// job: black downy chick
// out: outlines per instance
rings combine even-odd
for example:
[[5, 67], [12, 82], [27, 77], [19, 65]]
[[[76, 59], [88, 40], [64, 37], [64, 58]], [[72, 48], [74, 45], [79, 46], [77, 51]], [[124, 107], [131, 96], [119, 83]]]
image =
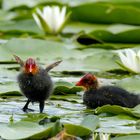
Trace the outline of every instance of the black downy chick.
[[48, 99], [53, 89], [53, 83], [50, 76], [49, 77], [48, 71], [49, 71], [53, 68], [61, 63], [61, 61], [58, 61], [50, 65], [45, 69], [44, 69], [37, 65], [34, 59], [30, 58], [25, 61], [27, 62], [25, 62], [18, 57], [19, 56], [14, 55], [16, 61], [20, 64], [21, 68], [21, 70], [20, 74], [19, 74], [17, 79], [18, 79], [19, 86], [21, 91], [28, 99], [24, 107], [23, 106], [23, 111], [25, 112], [30, 110], [32, 109], [28, 109], [28, 106], [30, 102], [39, 102], [40, 113], [42, 113], [44, 108], [45, 100]]
[[113, 86], [105, 86], [99, 87], [99, 84], [97, 78], [92, 74], [88, 73], [78, 82], [77, 82], [76, 86], [82, 86], [86, 89], [85, 90], [83, 97], [83, 101], [85, 105], [89, 108], [94, 108], [94, 109], [100, 106], [102, 106], [108, 104], [113, 105], [117, 105], [125, 107], [132, 108], [139, 104], [140, 104], [140, 97], [137, 95], [132, 94], [125, 90], [121, 88]]

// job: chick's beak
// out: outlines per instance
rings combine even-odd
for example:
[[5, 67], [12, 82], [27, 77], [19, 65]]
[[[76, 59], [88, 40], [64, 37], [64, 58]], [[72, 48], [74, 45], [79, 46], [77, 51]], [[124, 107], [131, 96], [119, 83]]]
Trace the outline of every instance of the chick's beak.
[[32, 65], [30, 65], [29, 70], [30, 74], [31, 73], [33, 72], [33, 68]]
[[76, 86], [80, 86], [84, 89], [82, 90], [87, 90], [86, 84], [85, 86], [81, 81], [78, 82], [74, 85]]
[[74, 85], [77, 86], [81, 86], [81, 82], [78, 82]]

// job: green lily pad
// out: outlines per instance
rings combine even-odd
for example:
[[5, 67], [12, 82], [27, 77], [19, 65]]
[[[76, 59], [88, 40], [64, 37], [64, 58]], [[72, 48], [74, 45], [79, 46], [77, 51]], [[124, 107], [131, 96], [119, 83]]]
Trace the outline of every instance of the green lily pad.
[[81, 87], [75, 86], [74, 84], [64, 81], [59, 81], [55, 83], [55, 88], [53, 92], [53, 94], [58, 95], [63, 95], [72, 94], [76, 94], [76, 93], [81, 91], [84, 89]]
[[[112, 69], [119, 69], [119, 66], [113, 62], [118, 58], [116, 58], [116, 54], [111, 51], [107, 51], [103, 50], [105, 51], [99, 51], [99, 52], [97, 51], [94, 55], [94, 52], [92, 56], [90, 56], [86, 57], [83, 61], [83, 64], [88, 65], [87, 67], [91, 69], [94, 69], [98, 71], [98, 70], [107, 71], [111, 70]], [[95, 50], [89, 49], [89, 51], [93, 51]]]
[[139, 121], [139, 118], [134, 117], [127, 114], [120, 114], [118, 115], [109, 116], [103, 117], [101, 115], [100, 121], [100, 125], [101, 129], [103, 127], [108, 127], [108, 128], [112, 127], [127, 126], [135, 126], [138, 119]]
[[140, 84], [140, 79], [139, 75], [135, 76], [134, 76], [122, 79], [117, 81], [115, 84], [117, 86], [124, 88], [129, 91], [133, 93], [135, 93], [139, 94], [140, 93], [140, 89], [139, 82]]
[[[55, 68], [55, 70], [60, 71], [101, 71], [99, 70], [106, 71], [116, 69], [120, 68], [119, 67], [115, 62], [116, 57], [114, 52], [102, 49], [103, 50], [95, 49], [90, 49], [85, 51], [81, 51], [72, 49], [68, 49], [68, 44], [63, 43], [55, 41], [50, 41], [38, 39], [11, 39], [0, 47], [1, 52], [3, 52], [1, 59], [2, 62], [8, 62], [13, 59], [12, 55], [15, 54], [19, 56], [24, 59], [27, 59], [28, 57], [32, 57], [37, 59], [41, 61], [44, 65], [45, 64], [49, 62], [55, 61], [59, 59], [63, 60], [63, 61], [59, 66]], [[57, 54], [55, 51], [53, 50], [57, 50]], [[35, 53], [38, 52], [37, 54]]]
[[[129, 44], [130, 43], [140, 43], [138, 36], [140, 35], [140, 28], [137, 26], [131, 25], [115, 24], [113, 25], [109, 25], [105, 28], [99, 29], [101, 28], [98, 28], [92, 29], [92, 31], [86, 34], [84, 33], [80, 35], [79, 36], [77, 40], [81, 40], [79, 42], [82, 44], [86, 43], [85, 45], [87, 44], [88, 46], [91, 45], [97, 44], [99, 47], [99, 42], [102, 47], [102, 43], [104, 45], [103, 41], [104, 42], [109, 43], [125, 43]], [[105, 44], [107, 47], [107, 45], [109, 46], [113, 45], [113, 44]], [[83, 42], [85, 38], [86, 42]], [[115, 45], [113, 46], [117, 46], [117, 44], [116, 45], [114, 44]], [[96, 39], [96, 43], [95, 41]], [[96, 45], [95, 46], [96, 48]], [[118, 47], [119, 49], [119, 46]]]
[[[0, 58], [2, 59], [1, 61], [5, 59], [5, 61], [8, 60], [6, 61], [13, 59], [12, 55], [14, 54], [18, 55], [24, 59], [30, 56], [31, 57], [37, 58], [39, 60], [44, 62], [45, 61], [55, 59], [53, 60], [60, 59], [66, 59], [79, 58], [80, 56], [85, 57], [85, 54], [82, 54], [82, 52], [77, 50], [71, 49], [71, 45], [75, 45], [74, 43], [70, 45], [68, 44], [70, 43], [65, 43], [56, 41], [52, 41], [39, 39], [23, 38], [22, 39], [14, 38], [15, 39], [10, 39], [7, 43], [3, 44], [0, 46], [0, 50], [4, 53], [3, 57]], [[56, 52], [55, 50], [57, 50], [57, 54]], [[36, 53], [37, 51], [37, 55]], [[7, 56], [7, 60], [6, 58]]]
[[132, 112], [131, 114], [131, 109], [129, 108], [127, 108], [115, 105], [104, 105], [104, 106], [96, 108], [95, 111], [96, 114], [105, 113], [106, 112], [114, 114], [118, 114], [123, 113], [130, 114], [131, 116]]
[[140, 135], [136, 134], [138, 135], [134, 135], [124, 136], [115, 136], [117, 137], [110, 139], [113, 140], [127, 140], [125, 139], [130, 140], [139, 140], [140, 136]]
[[105, 113], [120, 114], [124, 114], [122, 113], [127, 114], [129, 115], [132, 116], [139, 118], [140, 117], [140, 113], [139, 108], [140, 110], [140, 105], [137, 105], [137, 106], [133, 108], [129, 108], [123, 107], [116, 105], [104, 105], [104, 106], [96, 108], [95, 110], [95, 114]]
[[48, 124], [47, 126], [43, 126], [36, 123], [24, 121], [21, 121], [16, 123], [10, 124], [0, 124], [0, 136], [4, 139], [14, 140], [19, 139], [27, 139], [29, 138], [34, 139], [38, 139], [47, 138], [49, 136], [52, 126], [52, 124]]
[[109, 27], [105, 30], [97, 30], [90, 33], [90, 35], [94, 37], [95, 38], [99, 39], [105, 42], [110, 42], [125, 43], [139, 43], [139, 41], [138, 37], [140, 33], [140, 28], [136, 26], [126, 25], [113, 25]]
[[85, 117], [83, 121], [82, 121], [80, 125], [68, 124], [64, 124], [64, 127], [67, 133], [69, 133], [69, 134], [81, 137], [83, 136], [87, 136], [91, 134], [91, 132], [93, 132], [99, 124], [99, 120], [97, 116], [91, 115], [89, 115]]
[[33, 20], [21, 20], [19, 21], [4, 21], [0, 23], [0, 31], [6, 33], [11, 33], [16, 34], [23, 33], [38, 34], [43, 34], [43, 32], [40, 32], [42, 31], [38, 28]]
[[[72, 7], [72, 18], [73, 20], [77, 20], [86, 22], [99, 23], [117, 23], [134, 24], [140, 24], [140, 12], [139, 8], [133, 7], [132, 6], [116, 5], [112, 3], [106, 2], [105, 3], [101, 2], [92, 3], [88, 2], [89, 3], [86, 3]], [[97, 12], [98, 11], [100, 12]], [[138, 20], [135, 20], [136, 19]]]
[[102, 128], [99, 128], [95, 131], [97, 132], [106, 133], [110, 133], [115, 135], [118, 134], [122, 134], [120, 135], [124, 134], [126, 135], [127, 133], [127, 135], [134, 134], [140, 134], [140, 130], [138, 128], [137, 130], [135, 126], [120, 126], [118, 127], [114, 127], [104, 128], [106, 127]]
[[4, 97], [13, 96], [22, 96], [22, 94], [20, 92], [18, 85], [14, 83], [9, 83], [5, 84], [0, 84], [0, 97]]
[[7, 0], [9, 1], [4, 0], [3, 3], [3, 9], [8, 10], [18, 7], [23, 6], [30, 7], [28, 8], [35, 6], [38, 2], [39, 4], [40, 0], [34, 1], [35, 0], [27, 1], [28, 0], [23, 1], [11, 0], [12, 1]]

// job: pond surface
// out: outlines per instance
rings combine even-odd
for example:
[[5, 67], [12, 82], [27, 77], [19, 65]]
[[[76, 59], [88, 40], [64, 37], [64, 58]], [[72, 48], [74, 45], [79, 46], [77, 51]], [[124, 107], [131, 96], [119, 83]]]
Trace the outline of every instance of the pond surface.
[[[47, 139], [53, 137], [52, 139], [62, 140], [62, 136], [57, 139], [58, 133], [60, 136], [64, 135], [66, 140], [69, 137], [76, 139], [80, 138], [84, 140], [97, 139], [101, 140], [106, 136], [113, 140], [123, 140], [128, 139], [139, 140], [140, 134], [140, 124], [139, 120], [140, 116], [140, 105], [130, 109], [124, 107], [107, 105], [94, 109], [87, 109], [83, 103], [82, 96], [84, 92], [82, 87], [75, 87], [75, 83], [85, 74], [90, 72], [96, 75], [99, 81], [100, 85], [112, 85], [121, 87], [129, 91], [134, 94], [140, 94], [140, 75], [138, 74], [129, 72], [117, 64], [121, 62], [117, 52], [127, 48], [130, 48], [137, 52], [140, 48], [140, 2], [132, 0], [127, 2], [123, 0], [119, 1], [115, 1], [109, 0], [100, 2], [92, 0], [87, 1], [79, 0], [75, 1], [65, 0], [56, 0], [55, 2], [36, 0], [26, 0], [22, 1], [12, 0], [0, 0], [0, 135], [2, 139]], [[20, 69], [19, 65], [15, 61], [13, 55], [16, 55], [25, 61], [29, 57], [34, 58], [40, 66], [45, 68], [48, 65], [58, 60], [62, 60], [61, 64], [53, 69], [50, 74], [54, 83], [54, 91], [49, 99], [45, 103], [44, 113], [40, 115], [39, 110], [38, 103], [30, 104], [30, 108], [35, 111], [26, 113], [22, 111], [22, 108], [25, 104], [27, 100], [24, 96], [22, 96], [18, 86], [17, 79]], [[67, 12], [71, 11], [70, 19], [60, 34], [51, 35], [42, 31], [36, 24], [31, 14], [35, 11], [35, 8], [42, 8], [47, 5], [53, 5], [68, 5]]]

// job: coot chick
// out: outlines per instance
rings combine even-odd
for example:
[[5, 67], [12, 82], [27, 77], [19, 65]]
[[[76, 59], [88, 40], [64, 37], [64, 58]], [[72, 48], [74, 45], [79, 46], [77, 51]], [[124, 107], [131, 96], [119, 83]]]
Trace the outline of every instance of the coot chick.
[[21, 91], [28, 99], [23, 109], [24, 112], [30, 111], [32, 110], [28, 108], [29, 103], [32, 102], [39, 102], [40, 113], [42, 113], [44, 108], [45, 100], [48, 99], [53, 89], [53, 83], [50, 76], [49, 77], [48, 71], [49, 71], [60, 63], [62, 61], [58, 61], [50, 65], [45, 69], [44, 69], [37, 65], [37, 64], [34, 59], [30, 58], [25, 61], [27, 62], [25, 62], [21, 59], [18, 56], [14, 55], [16, 61], [20, 64], [21, 68], [21, 70], [20, 74], [19, 74], [17, 79], [18, 79], [19, 86]]
[[121, 88], [113, 86], [105, 86], [99, 87], [99, 84], [97, 79], [93, 74], [89, 73], [88, 73], [78, 82], [77, 82], [76, 86], [82, 86], [86, 89], [85, 90], [83, 97], [83, 101], [87, 108], [94, 108], [94, 109], [100, 106], [106, 105], [108, 104], [113, 105], [117, 105], [125, 107], [132, 108], [139, 104], [140, 104], [140, 96], [132, 94], [125, 90]]

